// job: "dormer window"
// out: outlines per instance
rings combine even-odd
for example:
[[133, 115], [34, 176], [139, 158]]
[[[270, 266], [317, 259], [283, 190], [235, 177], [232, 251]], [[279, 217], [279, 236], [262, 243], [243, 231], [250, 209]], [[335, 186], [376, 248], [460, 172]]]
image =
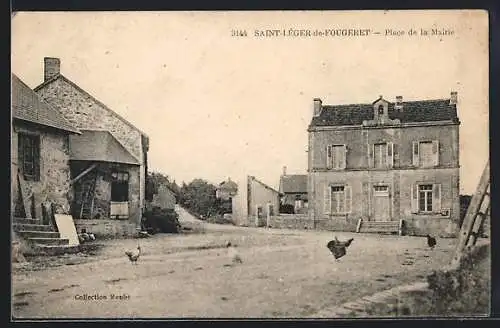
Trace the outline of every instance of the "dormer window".
[[380, 105], [378, 108], [378, 113], [380, 116], [383, 115], [384, 111], [384, 109], [383, 105]]

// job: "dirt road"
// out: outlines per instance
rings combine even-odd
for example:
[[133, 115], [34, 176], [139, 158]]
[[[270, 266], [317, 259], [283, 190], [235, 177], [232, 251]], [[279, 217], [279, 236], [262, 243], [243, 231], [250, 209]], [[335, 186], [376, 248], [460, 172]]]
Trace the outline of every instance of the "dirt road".
[[[222, 317], [226, 318], [277, 317], [305, 317], [334, 306], [396, 285], [421, 279], [434, 268], [439, 268], [450, 260], [454, 239], [442, 239], [434, 251], [427, 250], [425, 238], [388, 236], [365, 234], [337, 233], [338, 239], [355, 238], [346, 256], [336, 263], [325, 245], [333, 236], [332, 232], [299, 231], [257, 228], [246, 228], [202, 223], [205, 232], [200, 234], [158, 234], [150, 238], [106, 241], [101, 252], [95, 256], [80, 257], [82, 264], [75, 264], [75, 256], [64, 259], [48, 259], [53, 262], [57, 260], [74, 265], [64, 265], [37, 271], [13, 269], [13, 315], [18, 318], [105, 318]], [[136, 247], [139, 241], [144, 252], [135, 266], [130, 263], [123, 251]], [[226, 241], [231, 241], [244, 263], [234, 264], [227, 248], [222, 247]], [[187, 212], [180, 210], [181, 222], [197, 222]]]

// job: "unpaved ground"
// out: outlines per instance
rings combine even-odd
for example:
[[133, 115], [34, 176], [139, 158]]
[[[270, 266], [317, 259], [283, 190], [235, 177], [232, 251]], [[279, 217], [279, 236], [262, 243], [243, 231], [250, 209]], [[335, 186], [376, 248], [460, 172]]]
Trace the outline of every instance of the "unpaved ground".
[[[13, 268], [13, 315], [17, 318], [93, 318], [134, 317], [149, 318], [172, 317], [222, 317], [226, 318], [275, 317], [305, 317], [330, 307], [397, 285], [423, 279], [430, 271], [449, 263], [455, 239], [441, 239], [435, 251], [426, 250], [426, 238], [387, 236], [364, 234], [337, 233], [338, 239], [355, 238], [346, 256], [336, 263], [325, 244], [333, 237], [333, 232], [324, 232], [247, 228], [207, 224], [203, 224], [204, 233], [172, 235], [159, 234], [147, 239], [132, 239], [101, 242], [106, 246], [93, 256], [76, 255], [47, 261], [74, 264], [51, 267], [41, 270]], [[135, 267], [124, 254], [124, 250], [136, 248], [138, 241], [144, 251]], [[244, 261], [240, 264], [233, 264], [227, 249], [222, 247], [227, 240], [237, 245], [236, 250]], [[100, 300], [81, 300], [84, 294], [106, 296]], [[181, 210], [181, 221], [195, 221]], [[122, 295], [123, 299], [112, 299], [111, 294]]]

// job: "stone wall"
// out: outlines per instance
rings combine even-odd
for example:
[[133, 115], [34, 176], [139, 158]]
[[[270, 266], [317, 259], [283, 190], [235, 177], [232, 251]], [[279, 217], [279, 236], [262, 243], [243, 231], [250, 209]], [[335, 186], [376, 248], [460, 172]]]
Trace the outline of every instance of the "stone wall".
[[80, 233], [82, 229], [86, 229], [87, 233], [93, 233], [98, 241], [100, 239], [111, 238], [132, 237], [136, 235], [137, 233], [136, 225], [125, 220], [81, 220], [77, 219], [79, 220], [75, 220], [75, 226], [78, 233]]
[[144, 198], [145, 170], [146, 166], [141, 132], [136, 128], [122, 119], [115, 113], [109, 110], [101, 103], [69, 81], [64, 78], [59, 78], [35, 90], [41, 98], [59, 110], [63, 116], [77, 128], [82, 129], [107, 130], [134, 156], [142, 163], [138, 179], [133, 181], [139, 185], [133, 189], [138, 193], [133, 198], [138, 198], [137, 205], [140, 209], [132, 211], [136, 214], [135, 221], [140, 222]]
[[40, 216], [42, 202], [49, 201], [56, 203], [56, 212], [62, 214], [69, 214], [72, 195], [70, 183], [69, 152], [68, 146], [69, 142], [67, 134], [55, 130], [38, 127], [26, 124], [15, 124], [12, 129], [11, 148], [12, 178], [13, 206], [17, 200], [17, 177], [16, 177], [18, 162], [18, 133], [21, 132], [38, 134], [40, 138], [40, 181], [25, 181], [25, 190], [23, 190], [24, 196], [31, 198], [35, 192], [35, 200], [38, 211], [35, 212]]
[[[140, 222], [136, 218], [141, 216], [141, 209], [139, 203], [139, 166], [115, 163], [101, 163], [95, 169], [80, 179], [75, 185], [75, 209], [79, 209], [81, 205], [81, 195], [80, 191], [82, 184], [88, 182], [89, 179], [94, 179], [97, 174], [93, 212], [93, 218], [105, 219], [109, 219], [110, 215], [111, 187], [111, 173], [114, 171], [123, 171], [129, 173], [129, 222], [136, 224]], [[73, 161], [72, 164], [73, 176], [84, 170], [89, 163]]]

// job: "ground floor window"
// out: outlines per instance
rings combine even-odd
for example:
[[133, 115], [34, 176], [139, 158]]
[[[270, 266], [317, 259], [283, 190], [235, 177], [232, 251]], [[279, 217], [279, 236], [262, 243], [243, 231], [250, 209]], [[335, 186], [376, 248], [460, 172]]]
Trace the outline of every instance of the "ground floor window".
[[128, 172], [112, 172], [111, 193], [111, 201], [116, 202], [125, 202], [129, 200], [129, 176]]
[[23, 175], [24, 179], [34, 181], [40, 181], [40, 137], [37, 135], [33, 135], [29, 134], [19, 133], [18, 136], [18, 150], [19, 172]]
[[424, 185], [419, 185], [419, 211], [422, 212], [432, 212], [433, 210], [433, 194], [432, 196], [433, 185], [431, 184], [422, 184]]
[[342, 213], [344, 212], [345, 204], [345, 199], [344, 186], [332, 186], [331, 193], [331, 213]]

